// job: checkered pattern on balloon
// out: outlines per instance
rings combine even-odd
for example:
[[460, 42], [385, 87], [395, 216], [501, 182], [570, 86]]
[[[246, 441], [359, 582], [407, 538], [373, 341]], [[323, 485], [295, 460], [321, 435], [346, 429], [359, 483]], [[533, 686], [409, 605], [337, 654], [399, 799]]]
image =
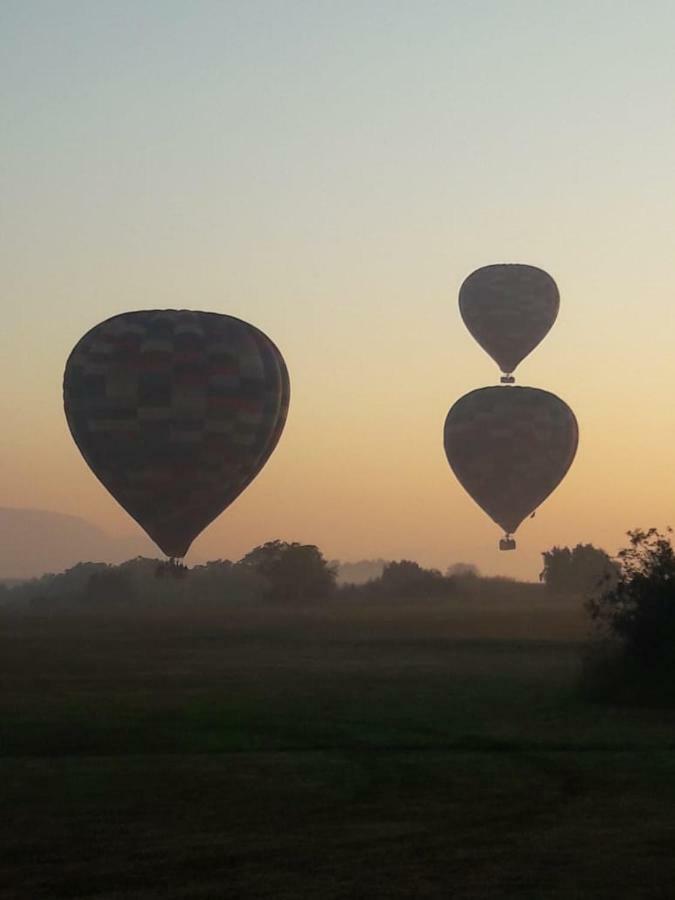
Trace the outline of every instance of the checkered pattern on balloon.
[[515, 550], [514, 534], [524, 519], [531, 515], [561, 482], [575, 458], [578, 442], [578, 425], [573, 412], [565, 402], [552, 393], [538, 388], [515, 385], [514, 371], [520, 362], [541, 342], [556, 320], [559, 308], [559, 292], [552, 277], [539, 268], [518, 264], [497, 264], [481, 268], [469, 275], [460, 288], [459, 305], [462, 318], [472, 336], [497, 364], [501, 372], [501, 384], [477, 389], [460, 398], [449, 410], [444, 426], [444, 447], [449, 464], [460, 483], [472, 498], [505, 533], [499, 544], [501, 550]]

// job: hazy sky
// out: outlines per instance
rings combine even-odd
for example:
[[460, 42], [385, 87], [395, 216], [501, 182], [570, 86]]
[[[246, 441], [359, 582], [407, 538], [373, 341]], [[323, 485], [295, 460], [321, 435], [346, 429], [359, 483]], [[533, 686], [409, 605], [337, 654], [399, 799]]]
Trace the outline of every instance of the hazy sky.
[[[669, 0], [443, 0], [306, 0], [1, 0], [0, 15], [2, 270], [0, 504], [77, 513], [118, 535], [137, 528], [90, 473], [70, 438], [62, 412], [61, 383], [64, 362], [76, 339], [100, 320], [129, 309], [183, 307], [234, 314], [258, 326], [278, 344], [291, 370], [292, 398], [287, 428], [273, 457], [253, 485], [193, 545], [197, 557], [236, 556], [273, 537], [315, 543], [331, 558], [414, 558], [429, 566], [471, 559], [485, 571], [536, 578], [542, 549], [587, 540], [614, 552], [628, 527], [675, 524], [675, 253], [675, 5]], [[574, 409], [580, 424], [580, 452], [566, 480], [519, 532], [517, 553], [498, 553], [499, 530], [465, 494], [446, 465], [441, 431], [448, 408], [462, 393], [497, 381], [497, 368], [465, 331], [456, 306], [459, 284], [477, 266], [502, 261], [533, 263], [552, 273], [561, 291], [561, 315], [547, 338], [518, 369], [519, 382], [553, 390]]]

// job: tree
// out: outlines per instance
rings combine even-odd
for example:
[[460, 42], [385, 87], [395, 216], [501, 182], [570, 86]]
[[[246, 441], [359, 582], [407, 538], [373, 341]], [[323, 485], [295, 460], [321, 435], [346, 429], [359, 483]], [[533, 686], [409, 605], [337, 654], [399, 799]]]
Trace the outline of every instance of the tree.
[[437, 569], [423, 569], [418, 563], [408, 560], [403, 560], [396, 562], [390, 562], [385, 565], [379, 583], [380, 590], [390, 596], [412, 598], [437, 595], [448, 593], [448, 582]]
[[271, 599], [289, 602], [302, 602], [326, 597], [333, 592], [336, 582], [336, 569], [330, 566], [316, 546], [291, 543], [275, 540], [256, 547], [243, 557], [237, 565], [245, 569], [249, 569], [264, 577], [268, 584], [267, 596]]
[[620, 573], [615, 585], [587, 603], [588, 610], [593, 620], [614, 638], [618, 639], [626, 655], [636, 660], [645, 668], [661, 667], [665, 663], [675, 668], [675, 551], [668, 536], [651, 527], [647, 532], [639, 529], [628, 532], [629, 545], [618, 553]]
[[597, 548], [590, 544], [577, 544], [572, 550], [567, 547], [555, 547], [543, 553], [544, 567], [539, 577], [550, 590], [585, 595], [595, 592], [601, 592], [615, 584], [619, 573], [619, 567], [604, 550]]
[[668, 535], [652, 528], [646, 531], [639, 529], [628, 532], [629, 544], [617, 555], [620, 571], [616, 583], [601, 594], [589, 599], [586, 606], [596, 626], [596, 636], [587, 651], [582, 674], [581, 687], [589, 699], [649, 706], [675, 705], [675, 553]]

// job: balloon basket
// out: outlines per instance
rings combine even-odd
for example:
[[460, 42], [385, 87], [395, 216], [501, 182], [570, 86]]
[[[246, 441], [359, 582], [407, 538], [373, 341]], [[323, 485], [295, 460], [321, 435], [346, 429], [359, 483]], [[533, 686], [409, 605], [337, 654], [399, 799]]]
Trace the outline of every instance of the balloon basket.
[[515, 377], [511, 375], [504, 375], [500, 377], [500, 382], [504, 384], [514, 384], [515, 382]]
[[506, 534], [505, 537], [499, 541], [499, 551], [511, 551], [516, 549], [516, 542], [513, 538]]

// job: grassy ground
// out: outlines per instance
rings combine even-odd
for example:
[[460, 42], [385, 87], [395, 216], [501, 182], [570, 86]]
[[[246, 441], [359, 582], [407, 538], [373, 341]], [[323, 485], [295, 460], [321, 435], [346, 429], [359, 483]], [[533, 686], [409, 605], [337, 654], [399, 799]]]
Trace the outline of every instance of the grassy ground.
[[615, 710], [582, 704], [573, 691], [584, 627], [580, 614], [563, 606], [489, 609], [458, 603], [293, 613], [265, 610], [90, 617], [0, 617], [0, 898], [8, 898], [262, 898], [533, 898], [672, 898], [675, 893], [675, 721], [665, 712]]

